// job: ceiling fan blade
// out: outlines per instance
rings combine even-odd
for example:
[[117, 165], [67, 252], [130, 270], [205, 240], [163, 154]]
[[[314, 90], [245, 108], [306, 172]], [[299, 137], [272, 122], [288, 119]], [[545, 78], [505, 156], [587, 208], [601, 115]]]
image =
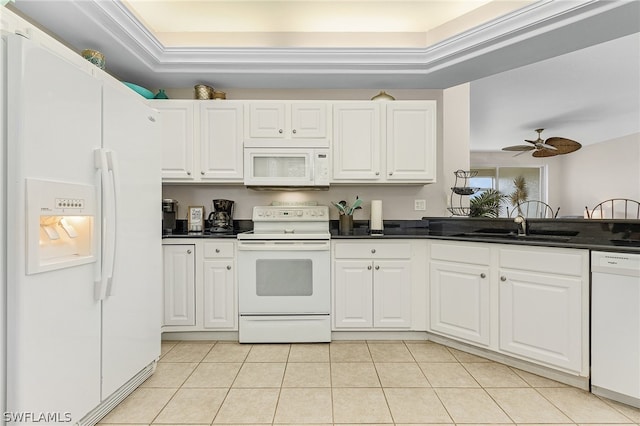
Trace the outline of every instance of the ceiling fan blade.
[[524, 141], [535, 145], [537, 143], [541, 141], [542, 140], [524, 140]]
[[555, 151], [544, 149], [540, 149], [542, 150], [537, 150], [532, 153], [532, 156], [537, 158], [548, 157], [559, 155], [557, 151]]
[[583, 146], [579, 143], [572, 140], [560, 137], [551, 137], [545, 141], [545, 144], [552, 146], [556, 148], [558, 154], [564, 154], [576, 151]]
[[524, 154], [530, 151], [531, 150], [524, 150], [519, 152], [518, 152], [512, 157], [516, 157]]
[[511, 146], [503, 148], [502, 149], [502, 150], [507, 151], [530, 151], [535, 149], [535, 147], [526, 145], [518, 145], [514, 146]]

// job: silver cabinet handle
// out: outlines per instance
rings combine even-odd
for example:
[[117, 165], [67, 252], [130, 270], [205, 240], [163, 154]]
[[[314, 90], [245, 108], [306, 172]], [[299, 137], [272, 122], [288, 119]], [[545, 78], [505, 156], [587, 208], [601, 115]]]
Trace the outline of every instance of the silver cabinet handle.
[[279, 129], [278, 132], [280, 134], [284, 133], [283, 132], [283, 129]]
[[370, 265], [368, 265], [367, 269], [370, 270], [372, 269], [372, 266]]
[[205, 175], [205, 172], [203, 171], [201, 171], [201, 175]]
[[486, 274], [485, 273], [481, 273], [480, 276], [482, 278], [486, 278]]
[[218, 248], [216, 248], [215, 251], [216, 253], [220, 253], [220, 249]]
[[379, 270], [380, 268], [379, 264], [378, 266], [377, 264], [375, 267], [376, 270]]
[[378, 176], [380, 175], [380, 172], [375, 172], [375, 175]]
[[392, 176], [393, 174], [393, 172], [389, 172], [389, 176]]
[[504, 282], [505, 281], [507, 280], [506, 276], [502, 276], [501, 275], [500, 280]]
[[371, 249], [371, 253], [374, 254], [376, 253], [376, 250], [375, 249]]
[[187, 173], [188, 176], [191, 176], [191, 172], [189, 170]]
[[229, 270], [231, 270], [232, 266], [231, 268], [231, 265], [227, 265], [226, 269]]
[[187, 250], [187, 254], [191, 254], [193, 252], [191, 250]]
[[296, 128], [295, 130], [294, 128], [292, 131], [293, 134], [296, 134], [297, 132]]

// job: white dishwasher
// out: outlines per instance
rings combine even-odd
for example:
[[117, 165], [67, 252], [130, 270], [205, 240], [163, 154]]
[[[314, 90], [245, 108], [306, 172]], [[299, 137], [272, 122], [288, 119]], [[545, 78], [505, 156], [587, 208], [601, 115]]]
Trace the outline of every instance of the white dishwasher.
[[591, 392], [596, 394], [640, 408], [640, 254], [601, 252], [593, 251], [591, 255], [592, 287], [591, 328]]

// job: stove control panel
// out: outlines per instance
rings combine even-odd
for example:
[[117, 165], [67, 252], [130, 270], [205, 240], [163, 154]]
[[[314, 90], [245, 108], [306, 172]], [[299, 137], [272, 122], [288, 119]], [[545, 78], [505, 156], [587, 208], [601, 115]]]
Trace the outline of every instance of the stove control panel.
[[302, 206], [296, 207], [282, 206], [256, 206], [253, 210], [253, 221], [329, 221], [329, 211], [327, 206]]

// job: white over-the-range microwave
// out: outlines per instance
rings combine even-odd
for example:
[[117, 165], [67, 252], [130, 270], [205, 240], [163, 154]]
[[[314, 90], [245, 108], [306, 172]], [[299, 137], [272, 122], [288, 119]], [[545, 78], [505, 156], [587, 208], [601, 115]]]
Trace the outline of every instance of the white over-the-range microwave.
[[244, 156], [245, 185], [257, 189], [298, 189], [302, 188], [315, 189], [328, 189], [330, 182], [330, 169], [331, 165], [330, 150], [328, 146], [328, 141], [323, 141], [316, 147], [305, 147], [296, 145], [294, 141], [286, 140], [276, 146], [255, 146], [255, 143], [245, 143]]

